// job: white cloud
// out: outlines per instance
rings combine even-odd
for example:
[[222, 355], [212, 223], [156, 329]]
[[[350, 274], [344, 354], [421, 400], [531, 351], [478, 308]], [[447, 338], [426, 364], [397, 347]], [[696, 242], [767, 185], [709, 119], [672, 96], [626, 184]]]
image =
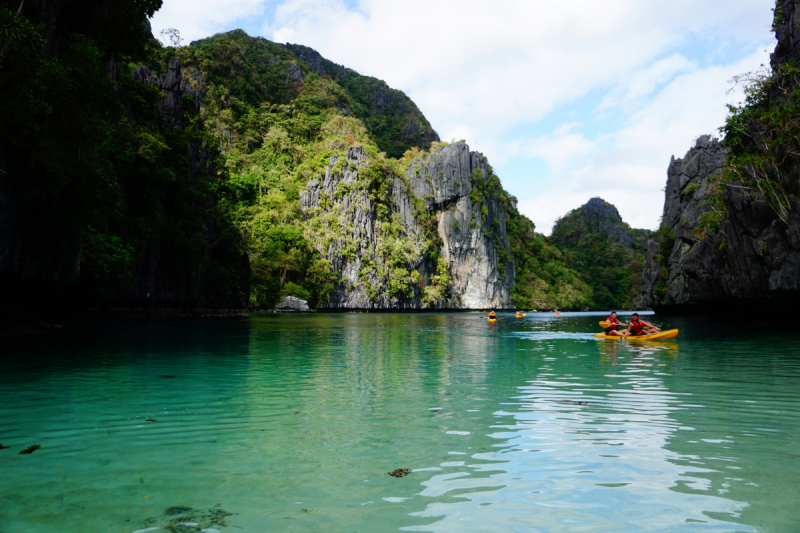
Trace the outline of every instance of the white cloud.
[[[733, 74], [753, 69], [768, 59], [763, 49], [772, 48], [770, 30], [772, 0], [727, 0], [722, 8], [718, 2], [625, 0], [553, 2], [517, 0], [348, 0], [177, 0], [165, 0], [164, 8], [153, 19], [154, 30], [176, 26], [188, 40], [230, 29], [245, 20], [247, 28], [261, 28], [261, 35], [279, 42], [293, 42], [310, 46], [330, 60], [386, 81], [391, 86], [402, 90], [414, 100], [444, 140], [466, 139], [474, 150], [484, 151], [511, 192], [521, 199], [520, 206], [546, 234], [556, 217], [598, 195], [617, 205], [626, 221], [635, 226], [655, 228], [662, 208], [666, 168], [671, 154], [683, 155], [697, 135], [713, 132], [724, 122], [727, 81]], [[521, 170], [528, 161], [544, 161], [550, 175], [525, 178], [535, 171]]]
[[152, 32], [158, 39], [160, 31], [169, 28], [178, 28], [186, 46], [190, 41], [201, 39], [217, 33], [236, 29], [235, 24], [247, 18], [259, 17], [264, 14], [267, 0], [165, 0], [161, 9], [151, 19]]
[[678, 53], [658, 61], [647, 67], [634, 72], [625, 84], [620, 84], [607, 94], [599, 106], [600, 110], [619, 107], [628, 107], [639, 99], [652, 94], [660, 84], [667, 82], [680, 72], [684, 72], [696, 68], [695, 64]]
[[549, 233], [555, 220], [594, 196], [599, 196], [613, 204], [620, 210], [624, 220], [634, 227], [656, 229], [663, 207], [667, 168], [671, 156], [681, 157], [692, 147], [694, 139], [703, 134], [718, 134], [716, 128], [723, 125], [727, 112], [725, 102], [741, 100], [741, 92], [727, 93], [728, 81], [731, 77], [767, 60], [769, 55], [760, 50], [731, 65], [696, 69], [675, 78], [642, 107], [630, 115], [628, 123], [610, 136], [586, 139], [575, 134], [565, 135], [556, 133], [534, 139], [528, 143], [528, 156], [543, 158], [555, 177], [543, 193], [520, 202], [520, 210], [533, 220], [541, 232]]
[[621, 98], [641, 97], [679, 71], [688, 68], [690, 61], [676, 54], [663, 59], [659, 56], [695, 33], [742, 26], [742, 18], [767, 24], [762, 35], [767, 35], [771, 0], [732, 0], [722, 9], [711, 3], [699, 3], [692, 0], [674, 0], [667, 6], [638, 0], [551, 2], [528, 2], [509, 0], [459, 2], [408, 0], [403, 2], [361, 0], [358, 11], [349, 10], [344, 3], [334, 0], [286, 0], [276, 9], [275, 18], [263, 27], [267, 37], [285, 38], [285, 27], [295, 31], [291, 38], [318, 50], [329, 59], [377, 77], [408, 92], [440, 131], [449, 131], [469, 118], [473, 130], [493, 137], [522, 122], [538, 121], [553, 110], [598, 88], [617, 89]]

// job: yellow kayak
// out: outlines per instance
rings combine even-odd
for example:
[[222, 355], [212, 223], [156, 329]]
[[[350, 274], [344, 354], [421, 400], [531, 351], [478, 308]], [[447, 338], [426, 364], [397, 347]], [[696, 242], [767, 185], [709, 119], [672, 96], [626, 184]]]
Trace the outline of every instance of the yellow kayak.
[[522, 318], [526, 317], [526, 314], [522, 314], [518, 315], [515, 315], [515, 318]]
[[498, 319], [492, 318], [487, 318], [487, 320], [490, 324], [494, 324], [497, 320]]
[[618, 336], [613, 336], [602, 333], [595, 334], [594, 337], [600, 339], [619, 340], [623, 340], [623, 339], [636, 341], [657, 340], [665, 340], [674, 339], [678, 336], [679, 330], [677, 329], [673, 329], [654, 334], [638, 336], [630, 336], [625, 338]]

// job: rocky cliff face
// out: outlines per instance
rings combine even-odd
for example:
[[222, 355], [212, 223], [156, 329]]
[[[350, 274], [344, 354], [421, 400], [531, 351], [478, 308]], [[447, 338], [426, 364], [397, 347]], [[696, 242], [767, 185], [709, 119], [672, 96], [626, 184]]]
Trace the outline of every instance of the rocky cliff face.
[[604, 235], [613, 242], [617, 242], [629, 249], [643, 247], [647, 237], [647, 230], [631, 229], [623, 221], [616, 207], [600, 198], [596, 197], [591, 199], [585, 204], [556, 223], [553, 233], [553, 238], [557, 240], [561, 234], [562, 227], [572, 214], [583, 218], [583, 223], [579, 225], [580, 231], [592, 233], [598, 232]]
[[[203, 197], [199, 197], [192, 207], [199, 214], [203, 240], [190, 253], [190, 257], [177, 258], [183, 268], [175, 269], [175, 258], [170, 256], [170, 252], [157, 237], [147, 245], [145, 254], [133, 263], [131, 275], [122, 282], [118, 298], [121, 303], [132, 305], [146, 304], [238, 308], [246, 307], [250, 288], [250, 268], [247, 254], [239, 252], [236, 257], [224, 257], [232, 251], [216, 250], [214, 244], [218, 239], [216, 223], [212, 214], [206, 207], [215, 205], [216, 199], [212, 193], [208, 193]], [[143, 83], [157, 86], [164, 97], [157, 105], [163, 130], [180, 129], [183, 125], [183, 96], [192, 96], [198, 104], [202, 101], [202, 90], [194, 90], [184, 78], [179, 58], [171, 58], [166, 70], [157, 77], [145, 66], [139, 66], [133, 73], [134, 77]], [[213, 182], [215, 175], [210, 145], [205, 141], [190, 140], [185, 156], [190, 162], [188, 174], [183, 177], [189, 187], [198, 189], [201, 181]], [[202, 266], [213, 261], [233, 262], [235, 272], [234, 281], [238, 286], [226, 297], [215, 296], [209, 286], [211, 272]]]
[[682, 304], [723, 299], [725, 293], [722, 286], [722, 271], [724, 264], [719, 249], [724, 237], [718, 234], [710, 234], [701, 227], [701, 216], [712, 208], [704, 202], [713, 184], [708, 181], [721, 174], [725, 156], [725, 150], [716, 139], [703, 136], [698, 139], [695, 146], [682, 158], [672, 159], [669, 166], [664, 211], [660, 232], [648, 241], [643, 276], [643, 301], [644, 305]]
[[350, 148], [345, 162], [333, 155], [323, 177], [313, 179], [301, 194], [301, 207], [317, 225], [308, 230], [318, 250], [341, 276], [341, 282], [332, 293], [327, 308], [464, 308], [509, 307], [515, 272], [509, 249], [504, 210], [497, 200], [478, 193], [475, 181], [486, 180], [489, 169], [486, 158], [460, 142], [443, 147], [435, 147], [431, 153], [410, 162], [401, 176], [394, 170], [375, 178], [369, 157], [359, 148]]
[[[101, 303], [114, 306], [154, 307], [241, 308], [246, 307], [250, 281], [250, 270], [247, 254], [217, 245], [220, 237], [214, 212], [209, 207], [217, 203], [213, 193], [197, 194], [193, 191], [208, 190], [202, 183], [216, 180], [211, 147], [207, 141], [187, 138], [185, 156], [187, 173], [175, 178], [179, 183], [160, 189], [151, 187], [143, 199], [140, 183], [125, 182], [115, 176], [120, 195], [118, 200], [123, 206], [124, 216], [138, 218], [142, 224], [150, 224], [148, 240], [129, 266], [129, 271], [100, 296], [88, 296], [94, 288], [86, 282], [82, 266], [88, 238], [73, 224], [64, 224], [73, 231], [60, 243], [48, 242], [27, 230], [31, 215], [22, 208], [26, 192], [12, 186], [23, 163], [8, 160], [4, 146], [0, 143], [0, 278], [4, 304], [26, 306], [34, 302], [39, 306], [76, 307]], [[143, 84], [157, 86], [164, 97], [155, 102], [157, 129], [179, 135], [183, 124], [183, 97], [189, 95], [199, 99], [200, 93], [193, 91], [183, 79], [180, 61], [173, 57], [164, 73], [155, 76], [146, 66], [138, 67], [132, 76]], [[168, 214], [175, 216], [174, 196], [192, 197], [179, 209], [191, 208], [191, 213], [182, 212], [176, 216], [187, 225], [179, 230], [158, 228], [158, 220], [146, 220], [141, 213], [143, 204], [160, 203]], [[184, 231], [193, 224], [192, 233], [183, 237], [192, 239], [189, 251], [176, 252], [164, 238], [165, 233]], [[118, 65], [111, 60], [106, 66], [106, 72], [118, 89], [120, 80]], [[232, 272], [233, 282], [222, 290], [218, 290], [221, 268]], [[157, 162], [148, 169], [154, 174], [160, 170]], [[129, 107], [125, 114], [129, 121], [135, 120]], [[123, 104], [116, 89], [117, 104]]]
[[587, 305], [593, 309], [619, 309], [634, 306], [641, 289], [640, 283], [644, 248], [650, 231], [632, 228], [623, 221], [616, 207], [600, 198], [592, 198], [584, 205], [559, 219], [554, 226], [551, 240], [567, 257], [569, 266], [578, 272], [581, 278], [591, 289], [591, 298]]
[[679, 306], [685, 310], [711, 305], [721, 310], [793, 308], [800, 291], [800, 202], [797, 177], [800, 167], [792, 130], [796, 118], [793, 105], [784, 106], [796, 97], [798, 80], [782, 68], [788, 61], [800, 59], [800, 38], [796, 1], [780, 1], [776, 3], [774, 24], [778, 43], [771, 58], [772, 78], [756, 81], [759, 96], [750, 98], [745, 106], [734, 110], [726, 127], [727, 135], [722, 144], [704, 135], [683, 159], [673, 159], [669, 167], [662, 227], [649, 242], [643, 278], [643, 301], [652, 306]]
[[[703, 135], [684, 158], [673, 159], [669, 167], [662, 229], [648, 241], [645, 268], [643, 272], [643, 299], [646, 306], [681, 306], [686, 309], [696, 305], [735, 309], [742, 307], [771, 307], [796, 297], [800, 288], [800, 217], [797, 202], [789, 224], [785, 224], [764, 201], [763, 196], [741, 185], [719, 183], [714, 180], [722, 173], [727, 150], [715, 139]], [[713, 209], [708, 201], [715, 187], [725, 187], [721, 194], [728, 213], [718, 231], [711, 231], [703, 225], [702, 217]]]

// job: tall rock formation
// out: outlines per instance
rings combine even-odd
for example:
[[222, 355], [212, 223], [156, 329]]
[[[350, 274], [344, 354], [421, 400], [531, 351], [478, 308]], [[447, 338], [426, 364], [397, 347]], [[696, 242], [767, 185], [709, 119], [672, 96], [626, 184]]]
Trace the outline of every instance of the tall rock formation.
[[771, 57], [772, 75], [768, 78], [751, 80], [753, 87], [744, 106], [733, 110], [725, 127], [726, 136], [722, 143], [702, 136], [683, 159], [673, 160], [669, 167], [663, 223], [660, 230], [648, 244], [647, 260], [643, 274], [643, 300], [651, 306], [677, 306], [684, 310], [709, 306], [724, 311], [744, 309], [794, 309], [800, 290], [800, 163], [798, 158], [797, 119], [798, 78], [786, 66], [800, 60], [800, 31], [797, 2], [780, 0], [776, 3], [774, 25], [778, 43]]
[[558, 220], [554, 226], [552, 239], [560, 244], [568, 244], [568, 242], [575, 241], [587, 233], [600, 233], [612, 242], [616, 242], [630, 250], [643, 248], [647, 239], [648, 231], [639, 229], [631, 229], [629, 225], [623, 222], [621, 215], [615, 206], [598, 197], [594, 197], [581, 207], [572, 211], [564, 217]]
[[[195, 226], [192, 245], [177, 253], [162, 236], [155, 236], [147, 243], [144, 253], [133, 262], [130, 275], [122, 281], [116, 300], [121, 304], [132, 305], [178, 306], [208, 308], [243, 308], [247, 306], [250, 289], [250, 267], [247, 254], [243, 250], [221, 249], [216, 245], [222, 238], [212, 208], [217, 203], [216, 194], [207, 186], [216, 180], [212, 146], [206, 140], [189, 139], [186, 145], [187, 174], [181, 177], [194, 197], [190, 204]], [[146, 85], [155, 85], [164, 97], [156, 104], [162, 131], [179, 130], [183, 125], [185, 95], [193, 97], [198, 105], [202, 100], [202, 92], [193, 90], [184, 78], [179, 58], [171, 58], [164, 72], [156, 77], [147, 66], [139, 66], [133, 73], [133, 77]], [[229, 286], [223, 291], [211, 286], [224, 268], [231, 275], [225, 284]], [[123, 195], [130, 216], [134, 216], [131, 199]]]
[[337, 156], [332, 156], [324, 177], [311, 180], [301, 195], [301, 206], [311, 222], [310, 235], [318, 250], [341, 276], [341, 281], [331, 295], [326, 307], [346, 309], [391, 308], [401, 309], [446, 308], [472, 309], [509, 306], [515, 274], [506, 228], [505, 212], [499, 200], [481, 192], [480, 185], [487, 180], [490, 171], [486, 158], [462, 142], [444, 146], [435, 146], [432, 152], [410, 162], [402, 174], [391, 172], [376, 177], [369, 158], [361, 148], [351, 147], [344, 162]]
[[712, 210], [706, 199], [716, 185], [713, 180], [721, 175], [725, 159], [725, 150], [718, 140], [703, 135], [683, 158], [672, 158], [668, 171], [664, 212], [660, 229], [648, 242], [642, 281], [643, 303], [650, 306], [691, 304], [705, 302], [721, 302], [726, 298], [725, 282], [729, 273], [725, 268], [725, 257], [729, 254], [724, 250], [725, 236], [720, 232], [710, 232], [703, 228], [702, 216]]
[[623, 221], [616, 207], [596, 196], [579, 208], [572, 211], [558, 220], [554, 226], [551, 241], [566, 254], [569, 264], [592, 289], [591, 309], [628, 308], [634, 306], [641, 286], [639, 282], [644, 249], [650, 231], [632, 228]]
[[[761, 193], [745, 186], [718, 180], [723, 171], [726, 149], [715, 139], [703, 135], [683, 159], [673, 159], [669, 167], [663, 221], [660, 229], [648, 243], [643, 279], [643, 302], [651, 307], [671, 307], [686, 311], [696, 308], [710, 308], [721, 311], [735, 311], [743, 309], [775, 309], [782, 306], [793, 306], [800, 293], [800, 208], [796, 196], [791, 196], [792, 210], [787, 222], [783, 221], [767, 203]], [[727, 212], [718, 230], [712, 231], [702, 219], [715, 209], [709, 200], [721, 188], [721, 200]]]

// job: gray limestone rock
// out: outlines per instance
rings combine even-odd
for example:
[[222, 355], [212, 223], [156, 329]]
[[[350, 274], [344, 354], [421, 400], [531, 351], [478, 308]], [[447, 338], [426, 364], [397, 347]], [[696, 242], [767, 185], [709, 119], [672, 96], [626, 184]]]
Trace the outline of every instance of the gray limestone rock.
[[626, 231], [627, 226], [623, 226], [623, 220], [616, 207], [609, 203], [598, 197], [594, 197], [581, 207], [587, 225], [592, 231], [599, 230], [609, 237], [609, 239], [617, 241], [630, 250], [635, 247], [640, 247], [646, 238], [646, 230], [632, 230], [632, 232]]
[[155, 85], [160, 89], [164, 96], [159, 105], [159, 109], [164, 125], [171, 128], [182, 126], [183, 114], [182, 100], [184, 86], [179, 58], [171, 58], [166, 71], [157, 78], [148, 67], [141, 65], [133, 71], [134, 78], [148, 85]]
[[[789, 195], [792, 208], [788, 224], [781, 221], [757, 190], [735, 183], [713, 182], [722, 173], [726, 150], [716, 139], [703, 135], [683, 159], [673, 159], [669, 167], [662, 229], [649, 240], [643, 274], [643, 304], [653, 306], [713, 306], [732, 309], [762, 304], [769, 306], [797, 297], [800, 287], [800, 203], [796, 197]], [[718, 231], [711, 231], [702, 224], [702, 216], [713, 209], [707, 200], [715, 187], [724, 187], [721, 195], [728, 213]]]
[[[772, 310], [778, 305], [794, 310], [796, 300], [800, 293], [800, 200], [797, 196], [796, 169], [788, 173], [782, 184], [787, 190], [788, 215], [781, 218], [770, 206], [754, 182], [736, 183], [713, 179], [722, 173], [726, 150], [714, 139], [703, 135], [683, 159], [673, 159], [669, 167], [662, 229], [649, 242], [643, 277], [643, 302], [653, 306], [714, 306], [722, 310], [763, 308]], [[800, 59], [800, 33], [798, 23], [797, 2], [778, 2], [775, 11], [775, 31], [778, 43], [771, 57], [773, 71], [788, 62]], [[700, 219], [713, 208], [708, 201], [713, 196], [721, 198], [726, 212], [720, 227], [711, 232]], [[751, 138], [757, 138], [766, 132], [766, 126], [752, 120], [747, 125]], [[783, 94], [774, 86], [767, 97], [770, 102], [783, 101]]]
[[[484, 155], [471, 151], [462, 142], [434, 148], [431, 153], [410, 162], [405, 176], [387, 175], [383, 184], [368, 183], [362, 173], [371, 162], [362, 148], [350, 147], [343, 165], [338, 156], [332, 155], [324, 175], [311, 180], [300, 196], [301, 209], [316, 219], [331, 220], [334, 231], [310, 229], [309, 236], [323, 257], [329, 260], [334, 271], [341, 275], [341, 281], [323, 308], [380, 308], [393, 309], [505, 307], [510, 305], [515, 270], [509, 249], [504, 209], [498, 200], [491, 198], [471, 199], [473, 177], [484, 180], [488, 179], [489, 167]], [[451, 281], [447, 297], [435, 302], [425, 299], [425, 289], [436, 279], [439, 262], [444, 262]], [[404, 270], [413, 281], [402, 283], [411, 287], [407, 294], [395, 294], [392, 288], [397, 281], [385, 274], [398, 266], [388, 264], [398, 257], [405, 257]], [[432, 230], [439, 243], [437, 256], [432, 257], [428, 252]], [[382, 186], [382, 196], [377, 194], [376, 187]]]
[[648, 242], [643, 273], [642, 304], [652, 306], [663, 304], [684, 304], [696, 301], [721, 298], [724, 294], [720, 283], [721, 271], [724, 265], [718, 260], [714, 252], [720, 245], [723, 239], [718, 235], [709, 233], [701, 228], [701, 216], [711, 208], [703, 201], [711, 186], [708, 180], [721, 174], [725, 156], [725, 150], [716, 139], [703, 136], [698, 139], [694, 148], [690, 149], [684, 158], [672, 159], [669, 166], [664, 211], [660, 233], [652, 235]]
[[282, 302], [277, 305], [275, 309], [280, 311], [301, 312], [309, 312], [311, 311], [308, 305], [307, 301], [291, 296], [286, 296]]

